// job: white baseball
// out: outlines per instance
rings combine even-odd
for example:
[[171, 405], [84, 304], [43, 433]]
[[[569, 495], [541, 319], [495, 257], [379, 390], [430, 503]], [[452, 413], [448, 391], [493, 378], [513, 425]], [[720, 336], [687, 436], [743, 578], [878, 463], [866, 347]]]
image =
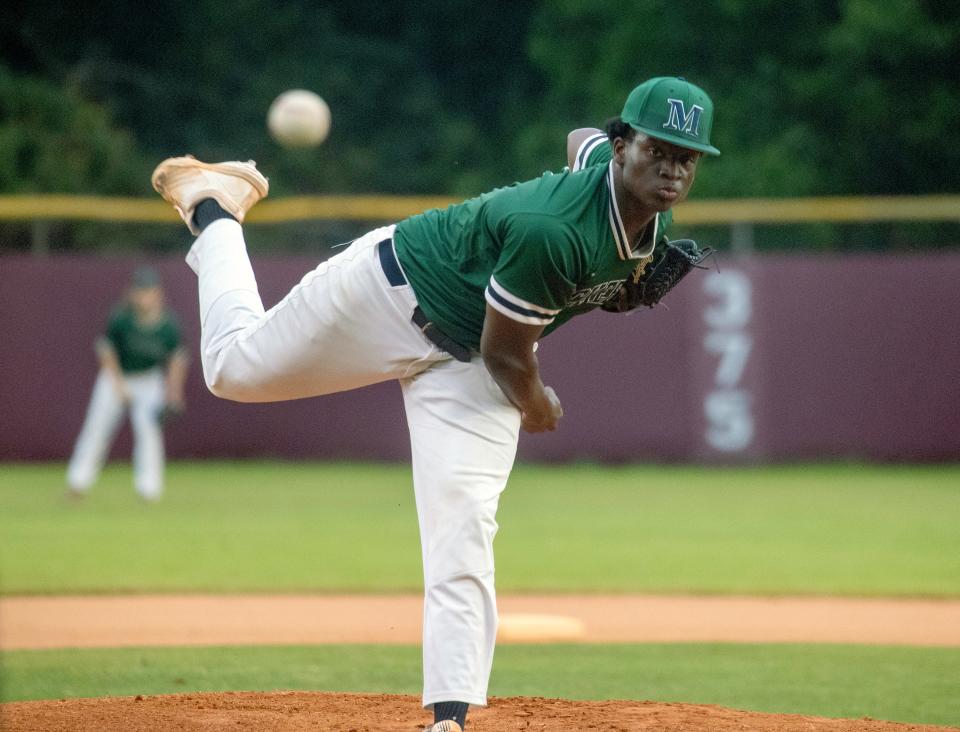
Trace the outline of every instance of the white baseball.
[[283, 146], [296, 148], [311, 147], [318, 145], [324, 141], [329, 132], [331, 124], [331, 115], [329, 107], [323, 99], [312, 91], [301, 89], [293, 89], [280, 94], [272, 103], [268, 111], [267, 126], [274, 139]]

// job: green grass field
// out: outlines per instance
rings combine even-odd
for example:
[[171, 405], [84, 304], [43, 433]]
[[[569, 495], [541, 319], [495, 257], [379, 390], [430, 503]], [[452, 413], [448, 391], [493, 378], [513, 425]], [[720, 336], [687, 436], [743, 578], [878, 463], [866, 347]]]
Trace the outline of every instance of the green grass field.
[[[578, 465], [555, 467], [519, 466], [501, 502], [497, 573], [500, 591], [592, 591], [960, 597], [960, 467], [803, 466], [768, 468], [605, 467]], [[418, 591], [420, 583], [419, 552], [409, 470], [406, 466], [208, 462], [173, 464], [168, 471], [168, 496], [158, 505], [141, 505], [133, 494], [128, 466], [110, 466], [93, 494], [78, 506], [63, 501], [63, 465], [5, 465], [0, 468], [0, 590], [5, 594], [129, 592]], [[490, 693], [717, 703], [745, 709], [960, 725], [960, 649], [814, 645], [644, 644], [615, 646], [505, 646], [498, 650]], [[419, 686], [419, 648], [332, 645], [313, 647], [20, 651], [3, 654], [0, 697], [6, 700], [227, 689], [312, 689], [417, 693]]]
[[[518, 467], [501, 501], [497, 542], [498, 586], [505, 591], [602, 591], [737, 594], [821, 594], [859, 596], [960, 596], [960, 467], [809, 466], [766, 469], [719, 469], [577, 465], [562, 467]], [[11, 594], [183, 591], [416, 591], [420, 588], [419, 543], [408, 467], [242, 462], [177, 463], [169, 469], [167, 497], [158, 505], [141, 505], [133, 494], [127, 466], [109, 467], [94, 493], [81, 505], [63, 501], [62, 465], [7, 465], [0, 467], [0, 591]]]

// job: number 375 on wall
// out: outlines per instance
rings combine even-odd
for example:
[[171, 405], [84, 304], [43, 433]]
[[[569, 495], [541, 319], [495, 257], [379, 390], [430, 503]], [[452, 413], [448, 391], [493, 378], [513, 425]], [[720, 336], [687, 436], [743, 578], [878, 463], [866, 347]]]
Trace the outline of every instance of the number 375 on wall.
[[703, 410], [706, 420], [705, 441], [712, 449], [727, 453], [741, 452], [749, 447], [755, 435], [755, 424], [750, 393], [743, 383], [743, 376], [752, 351], [753, 342], [749, 330], [752, 317], [752, 289], [750, 280], [742, 271], [726, 270], [703, 278], [703, 286], [709, 302], [702, 315], [707, 328], [703, 341], [703, 348], [715, 361], [716, 365], [703, 404]]

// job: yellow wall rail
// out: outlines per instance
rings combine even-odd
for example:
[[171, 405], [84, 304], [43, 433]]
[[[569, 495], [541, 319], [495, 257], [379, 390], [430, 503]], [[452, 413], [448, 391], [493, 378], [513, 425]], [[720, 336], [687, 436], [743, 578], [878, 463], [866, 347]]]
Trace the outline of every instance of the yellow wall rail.
[[675, 218], [687, 225], [731, 224], [740, 222], [760, 224], [827, 222], [927, 221], [960, 221], [960, 196], [955, 195], [935, 196], [821, 197], [785, 199], [746, 199], [691, 201], [677, 207]]
[[[853, 197], [822, 197], [779, 199], [743, 199], [690, 201], [677, 206], [675, 219], [684, 225], [761, 224], [779, 224], [813, 222], [939, 221], [960, 221], [960, 194], [925, 196]], [[252, 223], [276, 223], [309, 220], [395, 221], [430, 208], [443, 207], [462, 199], [439, 196], [299, 196], [267, 200], [251, 211], [248, 221]], [[14, 221], [62, 220], [173, 223], [180, 221], [170, 206], [158, 199], [56, 195], [0, 195], [0, 220]]]

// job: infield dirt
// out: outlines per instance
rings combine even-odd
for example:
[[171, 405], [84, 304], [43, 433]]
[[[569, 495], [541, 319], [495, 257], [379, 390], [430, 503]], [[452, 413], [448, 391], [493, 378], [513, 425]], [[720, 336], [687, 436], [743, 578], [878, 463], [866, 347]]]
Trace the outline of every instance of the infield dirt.
[[[0, 648], [9, 650], [38, 648], [343, 643], [420, 643], [422, 627], [422, 600], [420, 596], [270, 595], [144, 595], [136, 596], [20, 597], [0, 598]], [[501, 619], [538, 614], [578, 620], [584, 629], [578, 640], [586, 642], [811, 642], [889, 644], [960, 647], [960, 600], [821, 598], [777, 598], [605, 595], [510, 595], [497, 597]]]

